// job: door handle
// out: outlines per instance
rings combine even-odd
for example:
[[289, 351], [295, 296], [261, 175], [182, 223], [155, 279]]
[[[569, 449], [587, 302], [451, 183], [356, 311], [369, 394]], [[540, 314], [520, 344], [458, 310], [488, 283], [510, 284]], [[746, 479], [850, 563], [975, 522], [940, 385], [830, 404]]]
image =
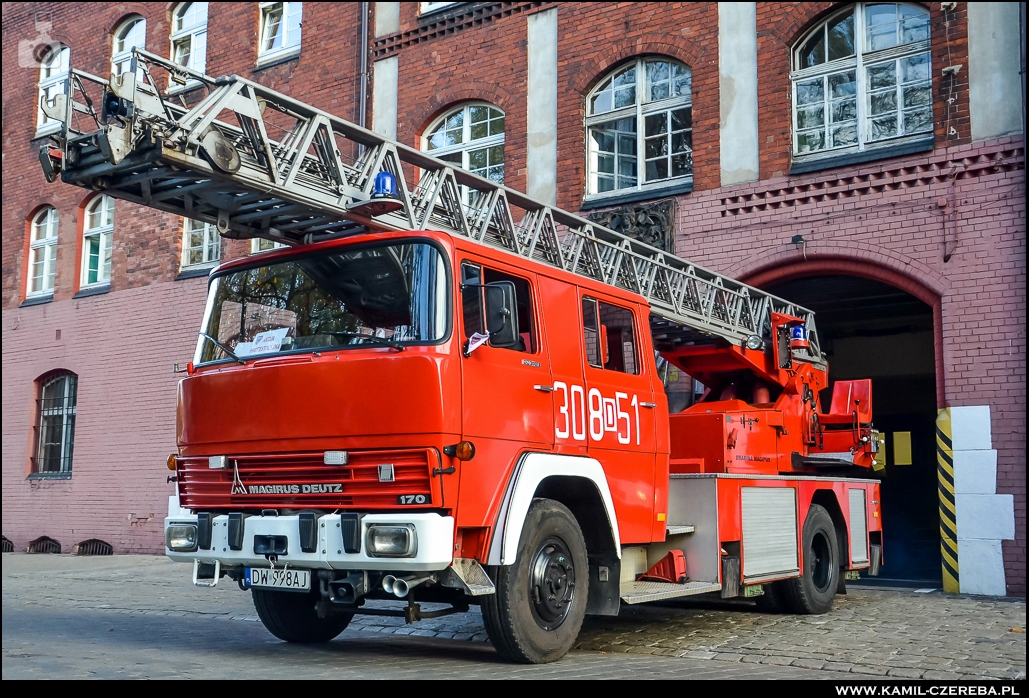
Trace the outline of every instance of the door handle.
[[657, 404], [652, 402], [639, 402], [640, 406], [647, 408], [654, 408], [658, 405]]
[[534, 390], [538, 390], [544, 392], [549, 393], [554, 391], [554, 388], [551, 386], [537, 384], [533, 386]]

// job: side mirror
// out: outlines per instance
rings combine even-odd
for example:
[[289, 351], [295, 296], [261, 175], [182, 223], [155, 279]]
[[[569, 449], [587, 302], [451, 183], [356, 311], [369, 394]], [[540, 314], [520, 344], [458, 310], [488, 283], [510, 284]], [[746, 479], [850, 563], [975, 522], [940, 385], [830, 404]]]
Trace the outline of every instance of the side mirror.
[[486, 284], [485, 288], [486, 304], [486, 322], [490, 345], [499, 348], [511, 348], [517, 346], [520, 339], [517, 312], [516, 295], [514, 283], [509, 281], [497, 281]]

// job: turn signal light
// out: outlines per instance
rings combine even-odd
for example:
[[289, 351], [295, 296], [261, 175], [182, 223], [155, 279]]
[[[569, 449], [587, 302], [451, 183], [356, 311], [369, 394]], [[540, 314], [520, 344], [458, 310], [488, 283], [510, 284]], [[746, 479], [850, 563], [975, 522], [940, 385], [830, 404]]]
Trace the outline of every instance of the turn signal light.
[[169, 470], [174, 471], [176, 470], [177, 460], [177, 454], [172, 453], [168, 457], [167, 462], [167, 466]]
[[475, 455], [475, 447], [470, 441], [462, 441], [454, 445], [444, 446], [443, 451], [446, 455], [457, 458], [462, 461], [469, 461], [473, 459]]

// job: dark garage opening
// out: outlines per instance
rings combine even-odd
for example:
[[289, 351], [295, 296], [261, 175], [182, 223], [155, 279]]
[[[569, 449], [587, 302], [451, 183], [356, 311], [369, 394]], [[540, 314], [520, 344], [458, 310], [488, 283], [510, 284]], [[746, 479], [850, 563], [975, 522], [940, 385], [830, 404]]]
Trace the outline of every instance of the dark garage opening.
[[839, 275], [804, 278], [766, 286], [766, 290], [815, 311], [818, 333], [829, 364], [830, 389], [820, 396], [820, 404], [827, 405], [834, 380], [872, 378], [873, 388], [873, 419], [875, 427], [886, 435], [885, 470], [880, 472], [884, 536], [884, 562], [879, 579], [937, 585], [941, 583], [939, 524], [935, 444], [936, 392], [933, 314], [931, 307], [914, 296], [887, 284], [859, 277]]

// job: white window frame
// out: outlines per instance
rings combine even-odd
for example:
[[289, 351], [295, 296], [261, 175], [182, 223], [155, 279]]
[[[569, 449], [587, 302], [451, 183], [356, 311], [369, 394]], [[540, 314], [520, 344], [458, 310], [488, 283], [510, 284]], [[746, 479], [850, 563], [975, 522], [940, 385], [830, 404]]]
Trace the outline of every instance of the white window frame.
[[[506, 113], [498, 107], [486, 102], [468, 102], [448, 111], [432, 122], [421, 138], [421, 150], [432, 157], [440, 158], [461, 154], [460, 168], [486, 178], [487, 171], [492, 166], [487, 163], [487, 167], [473, 170], [470, 164], [470, 155], [472, 151], [486, 150], [489, 158], [489, 149], [500, 146], [505, 157], [501, 164], [506, 177], [506, 154], [503, 150], [506, 138]], [[471, 109], [481, 107], [499, 112], [504, 122], [504, 128], [500, 133], [474, 139], [471, 138]], [[446, 121], [458, 113], [462, 113], [462, 138], [460, 143], [432, 149], [429, 148], [431, 137]], [[462, 197], [466, 204], [470, 203], [471, 195], [467, 187], [461, 186]], [[489, 117], [487, 123], [494, 119]], [[503, 184], [503, 180], [497, 184]]]
[[[301, 2], [259, 2], [260, 24], [258, 55], [258, 62], [262, 63], [299, 53], [301, 49], [302, 29], [303, 22]], [[278, 28], [282, 33], [281, 47], [265, 49], [269, 37], [268, 33], [269, 29], [268, 17], [277, 9], [281, 12]], [[294, 32], [290, 30], [288, 18], [294, 14], [298, 19], [297, 26]]]
[[419, 2], [419, 15], [427, 15], [456, 5], [465, 4], [460, 2]]
[[[868, 69], [891, 62], [895, 63], [898, 71], [900, 60], [924, 55], [928, 56], [928, 79], [926, 83], [930, 90], [929, 111], [933, 112], [932, 79], [931, 27], [930, 20], [927, 39], [873, 51], [869, 51], [865, 9], [870, 5], [897, 5], [919, 9], [929, 19], [929, 12], [926, 8], [908, 3], [882, 3], [860, 2], [849, 5], [823, 20], [796, 43], [791, 53], [791, 61], [794, 67], [800, 64], [801, 52], [811, 37], [848, 13], [854, 13], [855, 54], [807, 68], [793, 70], [790, 74], [792, 145], [793, 161], [799, 163], [880, 149], [920, 140], [934, 135], [935, 121], [929, 129], [909, 134], [901, 133], [903, 117], [903, 81], [897, 81], [897, 105], [898, 135], [872, 140], [870, 108], [871, 92], [868, 87]], [[856, 128], [858, 143], [833, 147], [830, 143], [831, 129], [830, 117], [831, 98], [829, 94], [828, 77], [849, 70], [855, 71]], [[825, 106], [822, 125], [825, 147], [814, 151], [799, 152], [800, 130], [798, 126], [798, 83], [822, 76], [825, 93], [822, 101]]]
[[[692, 143], [693, 122], [692, 105], [692, 68], [670, 56], [651, 55], [639, 57], [634, 61], [622, 64], [607, 73], [586, 97], [586, 201], [600, 200], [692, 183], [694, 177], [693, 164], [688, 175], [672, 176], [646, 183], [646, 117], [657, 113], [690, 108], [690, 154], [694, 151]], [[630, 118], [636, 118], [636, 185], [599, 192], [597, 162], [599, 153], [593, 149], [590, 134], [591, 129], [601, 124]], [[643, 97], [649, 95], [645, 63], [659, 61], [682, 66], [690, 73], [690, 87], [688, 96], [676, 96], [647, 102]], [[636, 99], [634, 104], [595, 114], [591, 114], [593, 98], [602, 92], [607, 81], [634, 67], [636, 71]], [[617, 161], [615, 179], [617, 186]]]
[[[42, 209], [33, 217], [30, 229], [30, 244], [27, 271], [26, 297], [39, 297], [52, 295], [54, 290], [59, 217], [56, 208], [48, 206]], [[35, 274], [35, 267], [41, 263], [41, 274]], [[34, 288], [37, 279], [41, 280], [38, 288]], [[40, 232], [46, 233], [40, 236]]]
[[61, 127], [61, 122], [50, 118], [42, 111], [41, 104], [44, 98], [64, 93], [70, 68], [70, 48], [61, 45], [59, 50], [51, 51], [40, 65], [40, 71], [37, 95], [37, 136], [58, 131]]
[[[170, 37], [170, 54], [172, 61], [184, 67], [197, 72], [204, 73], [206, 69], [206, 57], [208, 18], [208, 2], [182, 2], [175, 6], [172, 13]], [[180, 46], [189, 45], [189, 57], [186, 63], [181, 62], [178, 54]], [[184, 20], [190, 10], [195, 10], [194, 16], [195, 20], [191, 25], [184, 24]], [[191, 79], [190, 83], [198, 82]]]
[[[129, 18], [122, 22], [114, 33], [111, 64], [111, 71], [113, 76], [117, 76], [127, 72], [131, 62], [133, 48], [146, 49], [146, 19], [138, 15]], [[137, 35], [135, 41], [130, 39], [133, 34]]]
[[251, 254], [256, 254], [273, 250], [287, 247], [286, 244], [261, 238], [252, 238], [251, 243]]
[[[101, 194], [93, 199], [86, 207], [84, 213], [82, 247], [82, 263], [80, 288], [91, 288], [109, 285], [111, 276], [111, 263], [105, 260], [113, 255], [114, 207], [114, 198]], [[92, 237], [98, 237], [98, 251], [96, 277], [95, 281], [89, 282], [90, 266], [89, 242]], [[90, 226], [92, 216], [100, 210], [100, 225]]]
[[[183, 236], [181, 268], [200, 268], [206, 266], [213, 266], [219, 262], [221, 255], [221, 237], [218, 233], [215, 225], [209, 223], [188, 218], [183, 218]], [[191, 245], [193, 234], [198, 232], [201, 236], [201, 244], [197, 246]], [[201, 251], [201, 260], [197, 262], [191, 261], [192, 251]]]

